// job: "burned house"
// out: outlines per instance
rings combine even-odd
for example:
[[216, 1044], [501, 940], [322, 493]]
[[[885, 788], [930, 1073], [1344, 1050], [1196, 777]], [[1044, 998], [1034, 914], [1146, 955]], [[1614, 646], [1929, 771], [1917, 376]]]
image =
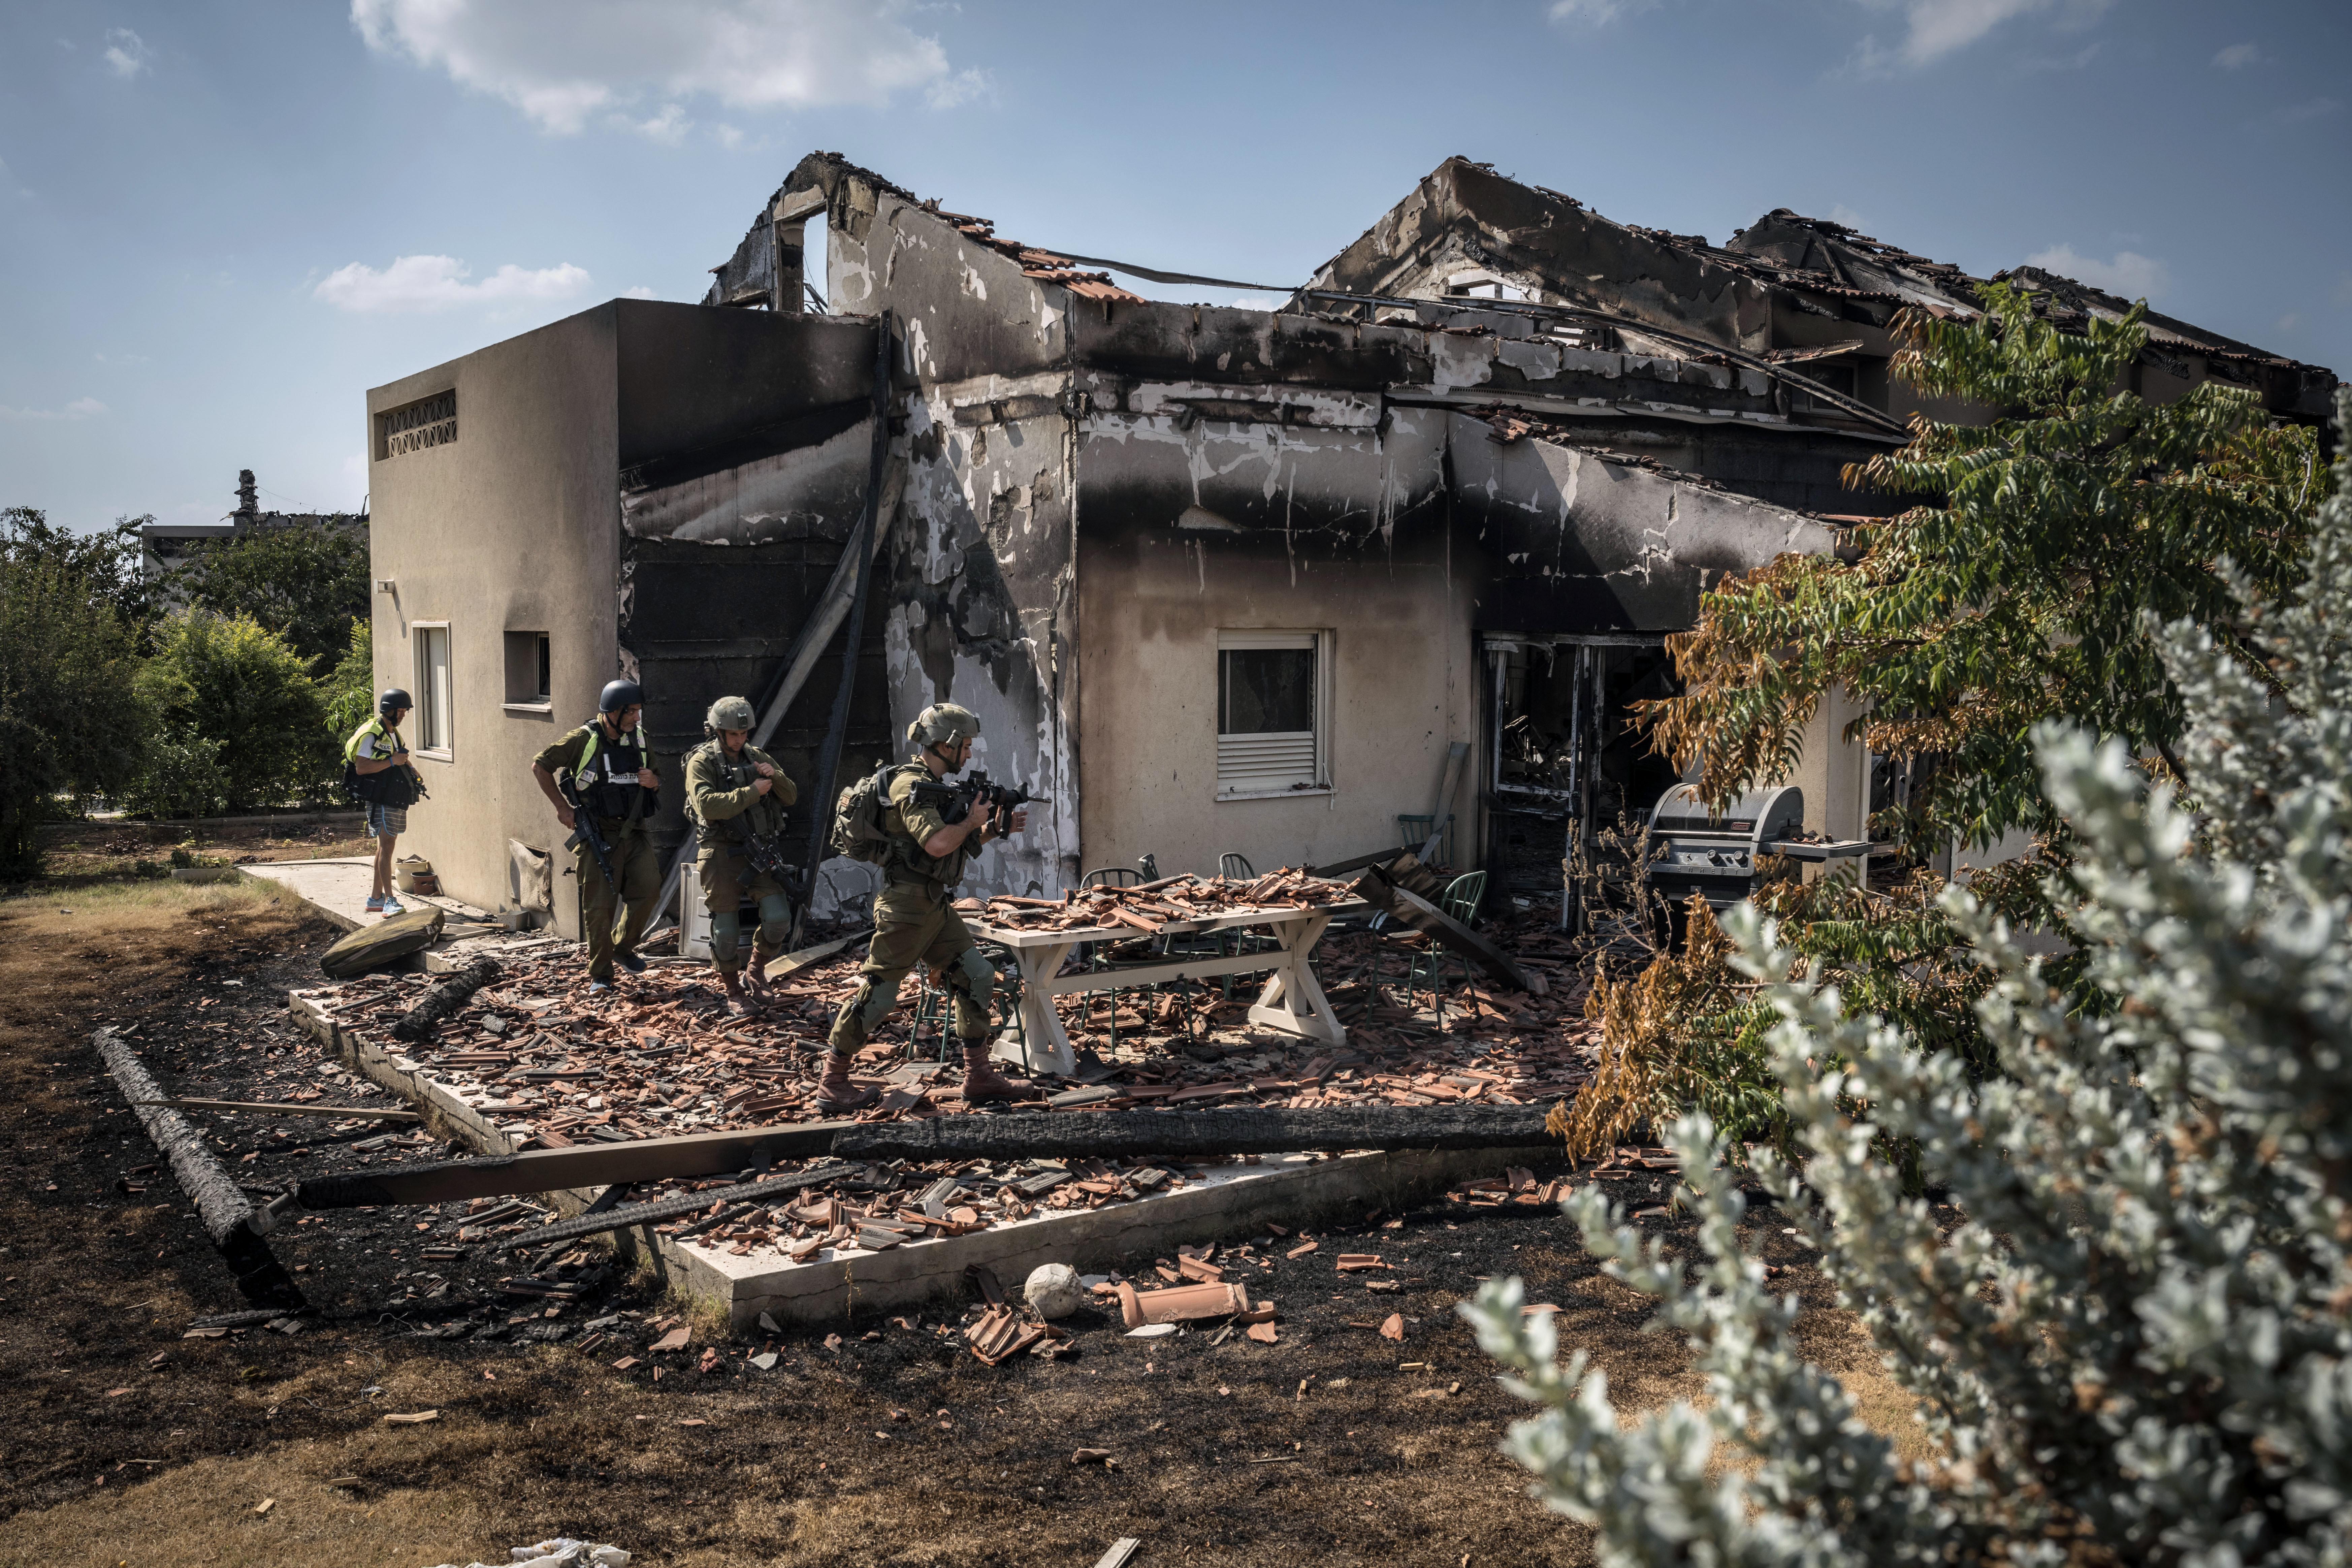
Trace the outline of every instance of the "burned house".
[[[434, 797], [412, 817], [412, 837], [457, 896], [494, 907], [519, 897], [516, 856], [548, 851], [557, 828], [528, 776], [528, 759], [618, 670], [645, 681], [652, 741], [673, 755], [695, 742], [705, 704], [731, 690], [775, 710], [775, 748], [808, 797], [844, 673], [838, 637], [813, 663], [802, 632], [839, 618], [843, 560], [868, 493], [877, 347], [889, 364], [881, 528], [843, 731], [842, 781], [895, 752], [906, 721], [931, 700], [962, 702], [986, 723], [977, 764], [1050, 798], [1025, 835], [982, 852], [975, 886], [1053, 895], [1094, 868], [1153, 856], [1162, 871], [1335, 861], [1398, 842], [1412, 819], [1450, 818], [1452, 859], [1491, 869], [1490, 894], [1554, 890], [1570, 837], [1654, 800], [1675, 778], [1627, 723], [1627, 704], [1673, 689], [1662, 637], [1691, 625], [1708, 585], [1788, 552], [1834, 549], [1843, 521], [1894, 504], [1843, 489], [1843, 468], [1900, 442], [1906, 403], [1884, 380], [1887, 320], [1901, 301], [1967, 310], [1958, 274], [1780, 213], [1742, 236], [1755, 254], [1607, 224], [1570, 201], [1452, 161], [1276, 311], [1150, 301], [1060, 254], [1021, 244], [827, 153], [797, 165], [692, 307], [620, 300], [371, 392], [379, 674], [419, 689], [418, 742]], [[1814, 722], [1800, 773], [1810, 826], [1860, 836], [1870, 767], [1833, 703]], [[2226, 345], [2197, 361], [2210, 374], [2256, 374]], [[2308, 373], [2263, 382], [2298, 409]], [[674, 798], [656, 836], [683, 841]]]

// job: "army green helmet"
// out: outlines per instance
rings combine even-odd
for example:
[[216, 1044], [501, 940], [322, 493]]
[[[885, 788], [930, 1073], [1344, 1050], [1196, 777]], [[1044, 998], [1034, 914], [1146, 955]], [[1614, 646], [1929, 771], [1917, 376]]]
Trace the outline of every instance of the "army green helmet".
[[938, 703], [926, 708], [908, 727], [908, 737], [911, 743], [928, 750], [951, 745], [958, 741], [977, 738], [981, 731], [980, 720], [971, 710], [953, 703]]
[[747, 731], [755, 727], [756, 720], [751, 704], [742, 696], [729, 695], [719, 698], [711, 704], [706, 714], [705, 725], [707, 730], [714, 733], [721, 731]]

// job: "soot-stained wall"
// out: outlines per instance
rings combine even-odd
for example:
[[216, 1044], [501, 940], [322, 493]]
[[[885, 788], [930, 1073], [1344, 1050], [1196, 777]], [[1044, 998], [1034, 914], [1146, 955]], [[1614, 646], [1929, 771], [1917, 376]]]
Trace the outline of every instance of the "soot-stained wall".
[[[1082, 837], [1088, 868], [1155, 856], [1162, 872], [1217, 870], [1222, 853], [1242, 852], [1260, 869], [1341, 858], [1397, 841], [1397, 815], [1428, 811], [1450, 741], [1475, 741], [1475, 674], [1466, 630], [1479, 566], [1455, 559], [1457, 540], [1447, 526], [1444, 449], [1447, 415], [1402, 409], [1355, 427], [1315, 428], [1160, 416], [1092, 415], [1079, 444], [1079, 663], [1083, 669]], [[1321, 632], [1326, 637], [1329, 790], [1252, 799], [1218, 799], [1218, 632], [1247, 629]], [[1465, 812], [1475, 795], [1465, 787], [1454, 807]]]
[[1572, 447], [1530, 438], [1502, 442], [1484, 421], [1455, 416], [1449, 442], [1456, 527], [1496, 563], [1478, 610], [1478, 628], [1554, 633], [1616, 630], [1679, 631], [1695, 625], [1702, 594], [1727, 574], [1765, 565], [1782, 552], [1821, 553], [1834, 547], [1829, 526], [1770, 505], [1596, 457]]

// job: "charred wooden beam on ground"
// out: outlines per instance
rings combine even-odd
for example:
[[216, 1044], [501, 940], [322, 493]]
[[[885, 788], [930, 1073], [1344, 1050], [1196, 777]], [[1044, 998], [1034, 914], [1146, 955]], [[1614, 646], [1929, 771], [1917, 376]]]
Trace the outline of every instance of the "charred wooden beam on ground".
[[715, 1198], [740, 1211], [810, 1187], [838, 1181], [853, 1173], [851, 1166], [836, 1165], [808, 1173], [740, 1184], [720, 1194], [689, 1193], [607, 1210], [593, 1209], [570, 1220], [558, 1222], [501, 1242], [494, 1250], [499, 1253], [572, 1241], [590, 1236], [680, 1218], [708, 1209]]
[[384, 1170], [341, 1173], [303, 1182], [297, 1192], [302, 1206], [310, 1209], [434, 1204], [458, 1199], [736, 1173], [743, 1169], [827, 1154], [839, 1122], [822, 1121], [524, 1152]]
[[301, 1291], [277, 1259], [264, 1238], [275, 1221], [269, 1211], [256, 1206], [206, 1147], [201, 1134], [172, 1107], [155, 1103], [166, 1098], [134, 1052], [111, 1026], [96, 1031], [93, 1043], [151, 1137], [168, 1160], [179, 1185], [194, 1204], [207, 1233], [246, 1299], [258, 1305], [296, 1311], [307, 1306]]
[[1530, 1149], [1551, 1142], [1545, 1131], [1547, 1107], [1374, 1107], [1298, 1110], [1273, 1107], [1090, 1113], [1025, 1113], [960, 1116], [845, 1125], [832, 1139], [832, 1152], [844, 1159], [905, 1158], [910, 1160], [1201, 1156], [1379, 1150]]
[[485, 954], [436, 983], [415, 1006], [394, 1024], [389, 1031], [394, 1037], [412, 1044], [421, 1044], [433, 1039], [440, 1023], [458, 1013], [477, 993], [500, 977], [500, 969], [493, 959]]

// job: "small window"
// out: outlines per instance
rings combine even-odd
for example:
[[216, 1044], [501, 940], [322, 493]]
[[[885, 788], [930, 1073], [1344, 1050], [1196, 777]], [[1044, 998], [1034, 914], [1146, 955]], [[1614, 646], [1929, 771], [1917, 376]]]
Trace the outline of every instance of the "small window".
[[1328, 789], [1328, 635], [1317, 632], [1226, 631], [1219, 633], [1218, 703], [1218, 794], [1220, 798], [1264, 796]]
[[449, 626], [445, 624], [414, 626], [416, 675], [415, 749], [420, 752], [448, 756], [452, 749], [452, 681]]
[[505, 706], [537, 710], [551, 710], [551, 666], [549, 634], [532, 631], [508, 631], [505, 635]]

